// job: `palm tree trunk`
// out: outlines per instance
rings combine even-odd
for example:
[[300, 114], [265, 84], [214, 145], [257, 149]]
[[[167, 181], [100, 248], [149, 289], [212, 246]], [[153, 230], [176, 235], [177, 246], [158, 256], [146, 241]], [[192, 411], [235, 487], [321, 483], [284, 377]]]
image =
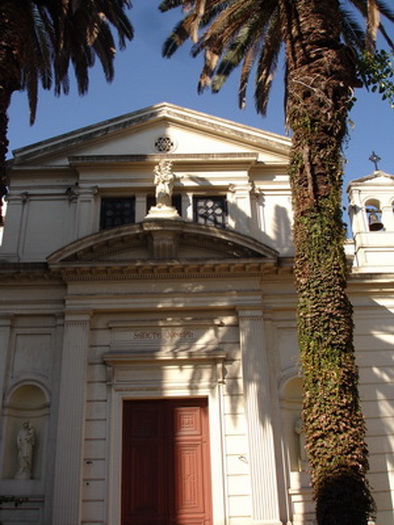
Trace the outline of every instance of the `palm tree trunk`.
[[3, 199], [7, 192], [6, 157], [8, 150], [8, 141], [7, 137], [8, 121], [7, 112], [10, 104], [12, 93], [20, 88], [20, 67], [19, 62], [21, 43], [24, 34], [23, 27], [23, 17], [20, 16], [23, 11], [23, 7], [20, 7], [19, 3], [12, 0], [0, 2], [0, 220], [2, 223], [3, 218], [1, 210]]
[[352, 306], [346, 294], [346, 260], [344, 250], [345, 229], [341, 215], [342, 165], [342, 145], [346, 132], [350, 88], [355, 85], [356, 75], [349, 51], [340, 43], [338, 23], [340, 19], [337, 0], [282, 0], [287, 62], [287, 112], [289, 124], [293, 132], [293, 144], [290, 162], [290, 173], [294, 208], [295, 276], [298, 295], [298, 332], [304, 379], [303, 415], [311, 474], [316, 499], [318, 524], [324, 525], [366, 525], [374, 506], [366, 477], [368, 466], [364, 419], [361, 412], [357, 387], [358, 374], [355, 362], [353, 339]]

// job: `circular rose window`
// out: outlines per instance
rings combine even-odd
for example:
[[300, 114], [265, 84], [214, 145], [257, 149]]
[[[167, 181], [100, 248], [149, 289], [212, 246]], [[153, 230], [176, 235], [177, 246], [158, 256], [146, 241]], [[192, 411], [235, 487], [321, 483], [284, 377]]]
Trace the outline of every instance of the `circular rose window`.
[[173, 139], [171, 137], [167, 136], [161, 136], [156, 139], [154, 144], [156, 151], [160, 152], [161, 153], [168, 153], [174, 150], [175, 148], [175, 143]]

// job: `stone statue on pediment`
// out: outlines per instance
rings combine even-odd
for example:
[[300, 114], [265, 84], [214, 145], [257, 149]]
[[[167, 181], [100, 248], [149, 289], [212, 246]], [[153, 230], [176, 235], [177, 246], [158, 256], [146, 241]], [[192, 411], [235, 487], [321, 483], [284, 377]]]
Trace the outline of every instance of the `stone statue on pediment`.
[[159, 164], [155, 166], [154, 171], [155, 174], [154, 183], [156, 187], [155, 193], [156, 197], [156, 206], [159, 207], [164, 207], [162, 206], [171, 207], [172, 205], [172, 195], [174, 183], [176, 178], [175, 174], [171, 170], [172, 164], [170, 161], [162, 160]]
[[180, 219], [177, 209], [172, 205], [172, 196], [174, 184], [176, 180], [181, 178], [180, 176], [176, 176], [172, 171], [172, 164], [170, 161], [162, 159], [154, 168], [154, 180], [155, 188], [156, 206], [151, 207], [145, 219]]

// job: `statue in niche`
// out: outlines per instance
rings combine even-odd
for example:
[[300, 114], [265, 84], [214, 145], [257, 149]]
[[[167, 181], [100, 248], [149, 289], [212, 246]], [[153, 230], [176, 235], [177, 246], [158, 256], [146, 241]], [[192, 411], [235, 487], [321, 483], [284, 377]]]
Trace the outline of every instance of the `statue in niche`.
[[296, 421], [294, 426], [294, 430], [297, 435], [298, 441], [298, 459], [299, 467], [300, 471], [306, 471], [308, 466], [308, 462], [306, 453], [305, 444], [305, 431], [303, 422], [301, 417], [298, 417]]
[[155, 166], [154, 171], [155, 174], [154, 183], [156, 185], [156, 189], [155, 193], [156, 197], [156, 207], [172, 207], [172, 196], [173, 188], [176, 177], [171, 171], [172, 164], [170, 161], [162, 160], [159, 164]]
[[30, 421], [25, 421], [17, 435], [17, 446], [18, 450], [17, 471], [14, 479], [31, 479], [32, 473], [33, 450], [35, 443], [35, 433], [34, 429], [31, 425]]

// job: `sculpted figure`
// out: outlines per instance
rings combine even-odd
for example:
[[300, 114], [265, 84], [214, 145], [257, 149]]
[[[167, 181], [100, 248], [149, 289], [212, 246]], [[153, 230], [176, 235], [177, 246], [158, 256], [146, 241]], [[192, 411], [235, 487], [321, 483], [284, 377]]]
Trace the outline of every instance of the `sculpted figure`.
[[156, 207], [162, 207], [164, 206], [169, 207], [173, 206], [171, 200], [174, 182], [176, 177], [171, 171], [172, 162], [163, 160], [158, 163], [154, 169], [155, 174], [154, 183], [156, 186]]
[[295, 423], [294, 430], [298, 437], [298, 441], [300, 469], [301, 471], [305, 471], [307, 469], [308, 463], [305, 447], [305, 434], [303, 422], [300, 416]]
[[18, 432], [17, 439], [18, 457], [17, 466], [16, 479], [31, 479], [32, 468], [33, 450], [35, 442], [35, 432], [29, 421], [25, 421], [22, 426], [21, 430]]

